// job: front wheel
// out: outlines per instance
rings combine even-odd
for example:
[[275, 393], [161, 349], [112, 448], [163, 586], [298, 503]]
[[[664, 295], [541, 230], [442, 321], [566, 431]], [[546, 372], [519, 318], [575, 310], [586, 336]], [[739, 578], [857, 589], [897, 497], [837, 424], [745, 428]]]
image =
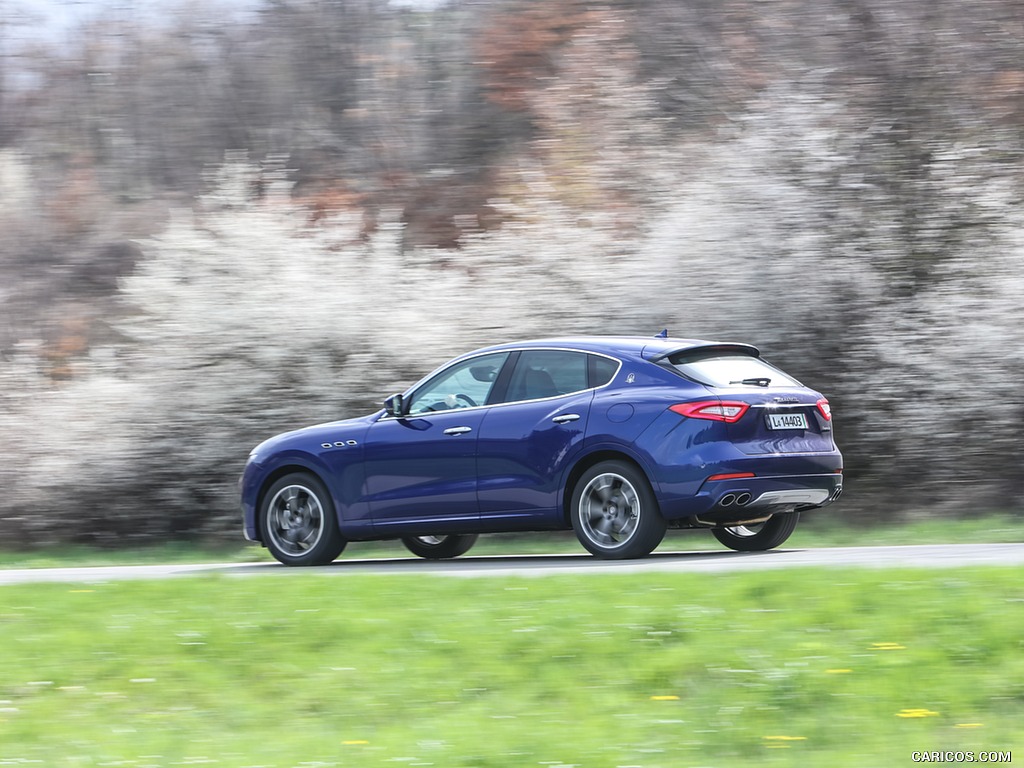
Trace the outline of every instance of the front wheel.
[[402, 542], [410, 552], [420, 557], [428, 559], [448, 559], [460, 556], [469, 550], [478, 538], [477, 534], [453, 534], [442, 536], [418, 536], [402, 537]]
[[260, 519], [264, 542], [271, 554], [281, 563], [292, 566], [325, 565], [337, 558], [347, 543], [340, 532], [334, 506], [329, 493], [321, 481], [313, 475], [305, 473], [292, 473], [279, 479], [267, 490], [260, 508]]
[[799, 513], [794, 512], [774, 515], [762, 523], [712, 529], [712, 533], [719, 542], [736, 551], [764, 551], [777, 547], [786, 541], [794, 531], [799, 519]]
[[570, 512], [572, 525], [579, 541], [591, 554], [608, 559], [624, 559], [646, 556], [655, 549], [664, 537], [667, 525], [661, 515], [653, 492], [647, 479], [639, 469], [623, 461], [607, 461], [596, 465], [585, 472], [576, 484], [572, 495]]

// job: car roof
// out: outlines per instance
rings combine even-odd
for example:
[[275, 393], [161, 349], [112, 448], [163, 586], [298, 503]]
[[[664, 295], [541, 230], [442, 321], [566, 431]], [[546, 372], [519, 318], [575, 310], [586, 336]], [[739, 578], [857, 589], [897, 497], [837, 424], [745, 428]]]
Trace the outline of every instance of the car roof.
[[678, 352], [701, 348], [720, 348], [724, 351], [733, 351], [755, 356], [759, 355], [757, 348], [747, 344], [696, 339], [665, 337], [617, 336], [567, 336], [530, 340], [498, 345], [479, 350], [471, 354], [496, 351], [541, 348], [573, 349], [583, 351], [610, 354], [622, 357], [639, 358], [647, 360], [657, 360]]

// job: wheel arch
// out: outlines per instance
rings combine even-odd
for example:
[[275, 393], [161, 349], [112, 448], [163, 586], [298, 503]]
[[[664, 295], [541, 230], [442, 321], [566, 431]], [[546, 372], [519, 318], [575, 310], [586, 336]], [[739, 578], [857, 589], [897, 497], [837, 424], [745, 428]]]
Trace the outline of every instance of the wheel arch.
[[637, 458], [624, 451], [611, 448], [603, 448], [587, 454], [579, 459], [573, 466], [567, 476], [562, 491], [561, 507], [562, 519], [567, 526], [571, 528], [571, 505], [574, 488], [584, 473], [595, 465], [607, 461], [622, 461], [635, 467], [644, 477], [651, 487], [657, 500], [657, 487], [653, 481], [650, 474]]

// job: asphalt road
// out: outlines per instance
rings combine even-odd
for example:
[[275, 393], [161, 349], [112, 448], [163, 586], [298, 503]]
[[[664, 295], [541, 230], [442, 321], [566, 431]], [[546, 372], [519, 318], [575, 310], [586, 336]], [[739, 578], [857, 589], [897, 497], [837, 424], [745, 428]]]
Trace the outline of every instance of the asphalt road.
[[739, 553], [730, 551], [660, 552], [640, 560], [618, 561], [599, 560], [586, 554], [465, 557], [447, 561], [428, 561], [410, 557], [383, 559], [339, 560], [328, 566], [313, 568], [286, 568], [275, 563], [159, 565], [0, 570], [0, 585], [47, 582], [90, 583], [137, 579], [153, 579], [214, 574], [238, 577], [268, 574], [318, 574], [329, 577], [362, 574], [390, 575], [431, 574], [459, 577], [513, 576], [531, 577], [592, 572], [625, 574], [647, 572], [731, 572], [795, 567], [876, 568], [951, 568], [973, 566], [1024, 566], [1024, 543], [1005, 544], [893, 546], [844, 548], [780, 549], [761, 553]]

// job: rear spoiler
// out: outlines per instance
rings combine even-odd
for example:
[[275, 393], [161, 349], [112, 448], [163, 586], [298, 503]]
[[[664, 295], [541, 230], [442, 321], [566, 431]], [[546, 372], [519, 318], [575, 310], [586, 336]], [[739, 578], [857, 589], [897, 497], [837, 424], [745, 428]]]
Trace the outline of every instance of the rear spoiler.
[[743, 355], [753, 357], [760, 357], [759, 349], [751, 345], [736, 343], [715, 343], [703, 345], [683, 347], [658, 353], [648, 358], [651, 362], [657, 363], [666, 360], [675, 365], [705, 358], [723, 355]]

